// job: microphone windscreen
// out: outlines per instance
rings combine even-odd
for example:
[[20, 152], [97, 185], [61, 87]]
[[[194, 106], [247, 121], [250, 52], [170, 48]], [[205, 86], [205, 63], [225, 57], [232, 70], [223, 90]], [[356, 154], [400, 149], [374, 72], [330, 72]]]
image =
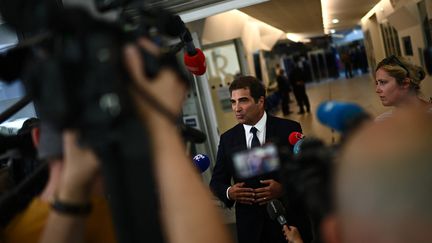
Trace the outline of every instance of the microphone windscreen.
[[351, 124], [355, 122], [355, 120], [361, 117], [364, 117], [366, 113], [361, 107], [354, 103], [343, 102], [333, 101], [327, 101], [320, 104], [317, 110], [317, 116], [319, 121], [323, 124], [338, 131], [344, 134]]
[[205, 142], [207, 137], [206, 134], [199, 130], [183, 124], [181, 125], [179, 125], [182, 135], [184, 139], [193, 143], [203, 143]]
[[267, 204], [267, 211], [269, 216], [272, 220], [276, 220], [279, 216], [284, 216], [285, 214], [285, 209], [281, 202], [279, 200], [275, 199], [273, 200], [272, 200], [268, 203]]
[[302, 149], [302, 145], [304, 141], [304, 139], [302, 139], [297, 142], [295, 144], [293, 148], [293, 153], [296, 155], [300, 153]]
[[210, 163], [210, 160], [208, 156], [204, 154], [197, 154], [197, 155], [193, 157], [193, 161], [195, 165], [199, 170], [202, 173], [206, 171], [209, 167]]
[[192, 56], [191, 56], [187, 54], [189, 53], [185, 52], [184, 57], [184, 61], [185, 65], [189, 71], [195, 75], [203, 75], [206, 71], [206, 65], [205, 56], [203, 52], [198, 48], [196, 48], [196, 54]]
[[291, 145], [295, 145], [297, 142], [303, 138], [303, 134], [299, 132], [294, 132], [290, 133], [290, 134], [288, 138], [289, 142]]

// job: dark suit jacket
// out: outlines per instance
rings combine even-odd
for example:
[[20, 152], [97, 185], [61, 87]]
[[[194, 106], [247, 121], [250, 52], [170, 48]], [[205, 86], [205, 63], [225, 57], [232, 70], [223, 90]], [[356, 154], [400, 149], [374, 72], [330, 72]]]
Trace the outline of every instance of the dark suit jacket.
[[[258, 181], [265, 179], [274, 179], [279, 182], [279, 173], [266, 174], [252, 179], [242, 180], [236, 177], [232, 160], [232, 155], [237, 152], [247, 149], [245, 134], [244, 129], [242, 124], [238, 124], [220, 136], [218, 151], [216, 164], [214, 168], [210, 186], [215, 195], [230, 209], [234, 204], [234, 201], [230, 200], [226, 197], [226, 190], [231, 184], [232, 177], [235, 183], [244, 181], [247, 187], [258, 188], [264, 186]], [[261, 206], [257, 205], [248, 205], [238, 203], [236, 206], [236, 218], [238, 239], [239, 243], [286, 242], [283, 237], [280, 225], [270, 219], [266, 211], [266, 205]], [[289, 134], [295, 131], [302, 132], [300, 124], [294, 121], [279, 118], [267, 115], [266, 130], [266, 143], [271, 142], [283, 146], [288, 146], [292, 148], [288, 141]], [[309, 242], [311, 238], [309, 221], [306, 214], [302, 208], [293, 208], [289, 198], [289, 193], [285, 193], [290, 207], [286, 203], [287, 215], [287, 219], [290, 224], [298, 227], [305, 242]]]

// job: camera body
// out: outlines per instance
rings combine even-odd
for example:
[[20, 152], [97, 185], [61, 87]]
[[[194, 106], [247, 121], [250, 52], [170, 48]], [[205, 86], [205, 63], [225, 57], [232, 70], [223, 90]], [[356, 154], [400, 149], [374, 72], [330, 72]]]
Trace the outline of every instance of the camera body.
[[[19, 1], [0, 1], [0, 10], [7, 23], [31, 36], [20, 42], [16, 47], [0, 58], [1, 62], [9, 65], [0, 67], [0, 78], [7, 77], [10, 81], [22, 79], [30, 96], [33, 100], [39, 117], [60, 130], [72, 128], [78, 130], [80, 135], [80, 143], [91, 147], [101, 161], [103, 174], [115, 225], [118, 242], [164, 242], [158, 215], [159, 203], [152, 166], [153, 154], [146, 129], [138, 115], [130, 91], [134, 84], [128, 76], [123, 61], [123, 49], [127, 43], [136, 41], [139, 37], [146, 37], [159, 45], [162, 53], [156, 57], [145, 50], [141, 49], [146, 75], [151, 78], [158, 74], [160, 69], [167, 67], [175, 71], [183, 81], [187, 83], [187, 78], [176, 59], [175, 54], [179, 47], [171, 48], [163, 38], [174, 38], [171, 27], [177, 28], [171, 21], [180, 21], [165, 11], [153, 11], [129, 1], [111, 1], [122, 3], [118, 6], [122, 13], [119, 19], [113, 22], [94, 18], [85, 9], [74, 7], [62, 8], [57, 0], [21, 0]], [[136, 185], [141, 185], [138, 191]]]

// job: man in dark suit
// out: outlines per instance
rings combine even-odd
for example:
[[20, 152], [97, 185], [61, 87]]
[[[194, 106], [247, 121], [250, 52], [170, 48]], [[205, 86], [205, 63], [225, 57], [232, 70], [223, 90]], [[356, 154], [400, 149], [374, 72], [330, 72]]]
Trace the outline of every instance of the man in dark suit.
[[[296, 122], [267, 115], [264, 110], [265, 91], [264, 87], [254, 76], [243, 76], [234, 80], [230, 87], [231, 100], [232, 108], [239, 123], [221, 136], [217, 155], [217, 159], [210, 184], [212, 190], [219, 199], [230, 209], [235, 203], [238, 243], [273, 243], [286, 242], [283, 237], [281, 226], [269, 218], [266, 211], [266, 203], [273, 199], [280, 199], [284, 196], [288, 196], [287, 214], [288, 224], [298, 227], [305, 243], [310, 240], [308, 220], [301, 208], [297, 207], [293, 199], [290, 202], [288, 193], [284, 193], [284, 189], [279, 181], [278, 173], [274, 172], [243, 180], [237, 177], [234, 171], [232, 157], [234, 153], [270, 142], [277, 143], [281, 145], [289, 146], [288, 139], [290, 133], [296, 131], [301, 132], [301, 125]], [[234, 185], [231, 184], [231, 179], [234, 179]]]

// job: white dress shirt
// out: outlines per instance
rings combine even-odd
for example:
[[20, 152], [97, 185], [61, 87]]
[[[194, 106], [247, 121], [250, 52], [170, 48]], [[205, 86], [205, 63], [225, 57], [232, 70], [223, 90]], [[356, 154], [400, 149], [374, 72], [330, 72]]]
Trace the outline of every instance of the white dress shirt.
[[247, 148], [250, 149], [251, 147], [252, 140], [253, 136], [253, 133], [250, 132], [251, 128], [254, 127], [258, 130], [257, 132], [257, 136], [259, 140], [261, 145], [263, 145], [265, 142], [266, 128], [266, 124], [267, 116], [265, 112], [264, 111], [264, 115], [261, 118], [254, 126], [243, 124], [244, 129], [245, 133], [246, 141]]

